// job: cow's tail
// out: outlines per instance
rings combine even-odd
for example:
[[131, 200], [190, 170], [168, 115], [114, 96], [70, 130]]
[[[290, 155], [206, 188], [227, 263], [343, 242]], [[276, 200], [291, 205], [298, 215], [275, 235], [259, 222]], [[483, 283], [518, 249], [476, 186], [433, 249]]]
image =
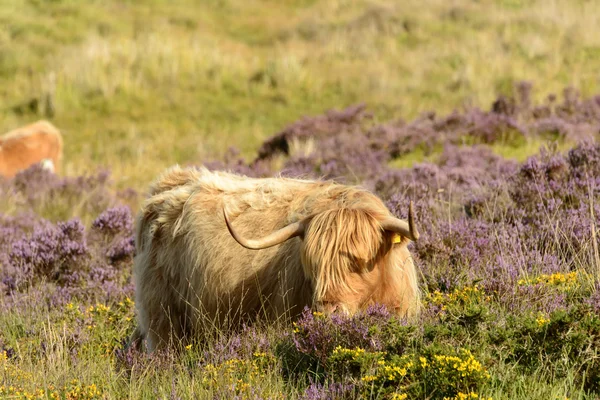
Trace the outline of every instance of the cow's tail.
[[142, 253], [145, 246], [145, 238], [147, 237], [149, 228], [156, 217], [156, 213], [151, 211], [148, 206], [144, 206], [138, 214], [135, 225], [135, 239], [136, 255], [140, 255]]

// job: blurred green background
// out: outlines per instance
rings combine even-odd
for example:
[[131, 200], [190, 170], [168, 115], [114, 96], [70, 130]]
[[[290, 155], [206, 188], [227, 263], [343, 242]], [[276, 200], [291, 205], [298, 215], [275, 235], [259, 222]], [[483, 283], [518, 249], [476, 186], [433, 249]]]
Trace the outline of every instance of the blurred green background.
[[537, 101], [570, 85], [580, 90], [584, 96], [600, 92], [600, 1], [586, 0], [434, 0], [372, 1], [352, 0], [250, 0], [160, 1], [0, 0], [0, 132], [4, 132], [44, 117], [52, 121], [64, 134], [65, 148], [63, 172], [70, 175], [93, 171], [99, 166], [109, 167], [118, 186], [142, 189], [163, 169], [175, 163], [196, 163], [221, 156], [228, 146], [237, 146], [245, 157], [251, 157], [264, 139], [301, 117], [365, 101], [378, 120], [409, 119], [428, 109], [442, 114], [469, 104], [487, 108], [498, 93], [510, 94], [516, 81], [533, 81]]

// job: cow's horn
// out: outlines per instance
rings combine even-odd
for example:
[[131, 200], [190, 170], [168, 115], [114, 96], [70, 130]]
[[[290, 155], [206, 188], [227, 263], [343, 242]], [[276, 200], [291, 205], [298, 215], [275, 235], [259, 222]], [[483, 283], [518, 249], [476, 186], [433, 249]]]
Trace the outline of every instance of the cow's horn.
[[284, 242], [287, 240], [297, 236], [302, 236], [305, 228], [303, 221], [292, 223], [266, 236], [259, 239], [248, 239], [241, 236], [235, 231], [229, 221], [224, 207], [223, 209], [223, 213], [226, 225], [231, 235], [239, 244], [248, 249], [257, 250], [268, 248]]
[[397, 233], [413, 241], [417, 241], [420, 236], [415, 224], [414, 219], [414, 213], [413, 202], [411, 201], [409, 205], [409, 209], [408, 224], [406, 221], [398, 219], [394, 217], [387, 217], [381, 224], [383, 229], [389, 231]]

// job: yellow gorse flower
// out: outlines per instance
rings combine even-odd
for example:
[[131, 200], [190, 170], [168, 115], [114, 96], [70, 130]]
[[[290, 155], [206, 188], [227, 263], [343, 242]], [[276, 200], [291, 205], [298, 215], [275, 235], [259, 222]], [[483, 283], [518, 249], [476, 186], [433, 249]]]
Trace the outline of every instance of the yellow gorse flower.
[[438, 290], [428, 294], [423, 302], [441, 306], [443, 311], [447, 306], [455, 304], [461, 304], [475, 302], [481, 302], [485, 300], [489, 300], [489, 296], [477, 285], [472, 286], [467, 286], [461, 289], [456, 289], [450, 293], [443, 293]]
[[44, 388], [36, 388], [31, 392], [20, 387], [14, 386], [4, 387], [6, 386], [0, 386], [0, 397], [16, 398], [29, 400], [38, 399], [60, 399], [62, 398], [72, 400], [88, 400], [101, 399], [103, 396], [103, 392], [95, 384], [85, 385], [75, 379], [61, 389], [57, 389], [52, 384]]
[[359, 347], [354, 348], [356, 349], [349, 349], [340, 347], [342, 346], [337, 346], [333, 351], [332, 355], [343, 355], [350, 356], [355, 358], [363, 354], [365, 354], [365, 350]]
[[543, 314], [540, 313], [536, 320], [538, 327], [542, 327], [546, 325], [550, 322], [550, 319], [546, 318]]
[[211, 364], [206, 364], [203, 368], [204, 377], [203, 378], [203, 383], [209, 386], [219, 385], [224, 383], [230, 386], [237, 395], [242, 395], [266, 376], [264, 370], [269, 368], [264, 365], [269, 364], [274, 362], [275, 358], [273, 354], [264, 352], [255, 352], [252, 359], [246, 359], [234, 358], [217, 365]]
[[[444, 400], [464, 400], [475, 399], [479, 399], [479, 395], [475, 392], [471, 392], [467, 393], [459, 392], [456, 396], [451, 398], [449, 397], [444, 397]], [[492, 400], [492, 398], [488, 398], [484, 400]]]
[[528, 286], [532, 285], [541, 284], [552, 287], [556, 287], [562, 290], [568, 290], [572, 289], [577, 286], [578, 282], [578, 278], [580, 274], [578, 271], [573, 271], [568, 273], [561, 273], [559, 272], [551, 274], [543, 274], [532, 278], [520, 279], [518, 282], [519, 285], [524, 286]]
[[482, 366], [480, 362], [476, 360], [469, 350], [462, 349], [462, 353], [463, 357], [442, 355], [434, 355], [432, 362], [432, 368], [436, 369], [440, 372], [445, 372], [454, 371], [459, 373], [463, 377], [470, 375], [481, 373], [488, 377], [490, 376]]
[[[333, 351], [331, 361], [336, 362], [355, 362], [363, 368], [367, 368], [366, 374], [362, 376], [361, 381], [375, 385], [401, 385], [406, 384], [419, 378], [425, 369], [436, 375], [442, 374], [458, 381], [465, 379], [472, 380], [490, 380], [490, 374], [474, 356], [469, 350], [461, 349], [458, 355], [450, 355], [438, 354], [428, 358], [421, 355], [417, 360], [408, 355], [390, 360], [385, 360], [386, 352], [368, 352], [360, 348], [349, 349], [338, 346]], [[459, 399], [477, 399], [478, 393], [461, 394], [468, 397], [455, 397]]]

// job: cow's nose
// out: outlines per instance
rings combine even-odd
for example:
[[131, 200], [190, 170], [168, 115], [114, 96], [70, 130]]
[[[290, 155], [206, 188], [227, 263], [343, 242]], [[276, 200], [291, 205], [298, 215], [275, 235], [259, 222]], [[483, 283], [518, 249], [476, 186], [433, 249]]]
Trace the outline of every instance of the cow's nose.
[[317, 310], [326, 314], [330, 314], [344, 310], [343, 309], [343, 308], [339, 302], [325, 301], [320, 301], [322, 302], [317, 302]]

